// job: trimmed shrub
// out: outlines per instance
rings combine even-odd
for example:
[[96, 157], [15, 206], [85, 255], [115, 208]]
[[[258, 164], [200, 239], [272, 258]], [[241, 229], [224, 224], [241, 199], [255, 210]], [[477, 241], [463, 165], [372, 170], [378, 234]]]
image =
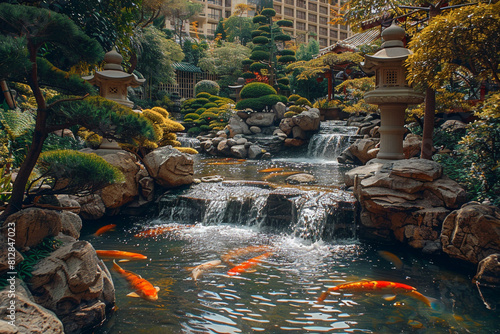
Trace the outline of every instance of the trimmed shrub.
[[290, 41], [292, 39], [291, 36], [284, 34], [280, 34], [274, 37], [275, 42], [276, 41]]
[[252, 49], [252, 53], [254, 51], [263, 51], [268, 52], [269, 50], [269, 48], [265, 45], [257, 45]]
[[287, 49], [283, 49], [283, 50], [278, 51], [279, 55], [285, 56], [286, 55], [290, 55], [295, 56], [295, 52], [293, 50]]
[[217, 107], [219, 106], [217, 104], [213, 102], [208, 102], [210, 103], [207, 103], [202, 107], [208, 109], [210, 108]]
[[281, 90], [290, 90], [290, 86], [289, 85], [285, 85], [281, 83], [278, 83], [278, 88]]
[[266, 69], [269, 67], [263, 63], [255, 62], [251, 65], [250, 66], [250, 70], [253, 72], [258, 72], [262, 69]]
[[252, 20], [254, 24], [255, 23], [260, 23], [264, 24], [268, 23], [269, 19], [266, 16], [262, 15], [257, 15], [255, 16], [254, 16]]
[[288, 99], [290, 102], [294, 102], [301, 98], [301, 96], [297, 94], [293, 94], [289, 96]]
[[[265, 44], [269, 43], [269, 39], [268, 38], [261, 35], [261, 36], [254, 37], [252, 40], [253, 43], [256, 44]], [[252, 59], [251, 56], [250, 58]]]
[[261, 15], [263, 15], [267, 17], [272, 17], [276, 16], [276, 11], [274, 9], [270, 8], [265, 8], [261, 11]]
[[282, 77], [284, 78], [279, 78], [277, 81], [277, 82], [282, 84], [285, 85], [289, 85], [290, 81], [287, 77]]
[[198, 93], [196, 96], [196, 98], [207, 98], [207, 99], [211, 97], [211, 94], [210, 94], [206, 92], [200, 92], [202, 93]]
[[279, 95], [275, 94], [268, 94], [270, 95], [266, 95], [259, 98], [261, 102], [265, 104], [267, 106], [272, 106], [281, 101], [281, 99]]
[[212, 95], [218, 95], [219, 91], [220, 91], [220, 87], [217, 83], [217, 82], [210, 80], [202, 80], [197, 83], [196, 84], [194, 88], [195, 95], [196, 95], [201, 92], [206, 92]]
[[253, 38], [261, 35], [263, 31], [261, 30], [254, 30], [252, 31], [251, 32], [251, 37]]
[[290, 118], [296, 115], [297, 115], [297, 113], [292, 111], [287, 111], [289, 112], [285, 112], [284, 117], [286, 118]]
[[200, 115], [200, 119], [208, 120], [209, 121], [217, 118], [217, 115], [214, 113], [207, 111], [205, 112], [204, 113]]
[[297, 105], [307, 105], [311, 107], [312, 107], [312, 105], [310, 101], [303, 97], [302, 97], [295, 101], [296, 106]]
[[189, 113], [184, 116], [184, 121], [188, 121], [186, 120], [189, 119], [194, 120], [199, 119], [200, 115], [196, 113]]
[[173, 147], [175, 148], [181, 152], [183, 153], [194, 154], [198, 154], [199, 152], [193, 148], [189, 147]]
[[204, 108], [199, 108], [194, 112], [199, 115], [200, 115], [208, 109]]
[[258, 31], [262, 31], [268, 33], [272, 32], [271, 31], [270, 27], [266, 25], [262, 26], [257, 29]]
[[240, 95], [242, 99], [251, 98], [261, 97], [265, 95], [273, 94], [277, 94], [276, 90], [274, 88], [267, 84], [259, 82], [253, 82], [244, 86], [240, 93]]
[[221, 98], [218, 96], [211, 96], [209, 99], [210, 102], [216, 102], [220, 100]]
[[254, 61], [251, 59], [244, 59], [242, 62], [243, 65], [249, 65], [253, 63]]
[[193, 127], [187, 130], [187, 132], [188, 135], [196, 135], [200, 133], [201, 131], [202, 130], [198, 127]]
[[278, 62], [283, 63], [294, 62], [296, 61], [296, 57], [294, 56], [288, 55], [284, 55], [286, 56], [281, 56], [278, 60]]
[[280, 99], [280, 103], [281, 102], [285, 104], [288, 102], [288, 98], [284, 95], [279, 95]]
[[210, 131], [211, 129], [212, 128], [208, 125], [201, 125], [200, 127], [201, 131]]
[[267, 60], [269, 59], [270, 53], [265, 51], [261, 51], [257, 50], [259, 51], [253, 51], [251, 55], [250, 54], [250, 59], [255, 60], [253, 61]]
[[303, 108], [297, 105], [293, 105], [289, 107], [289, 111], [296, 113], [301, 113], [303, 110]]
[[256, 75], [254, 73], [250, 72], [246, 72], [242, 74], [242, 77], [245, 79], [252, 79], [256, 78]]
[[210, 102], [208, 98], [196, 98], [196, 102], [194, 103], [203, 105]]
[[281, 19], [283, 20], [280, 20], [276, 21], [276, 24], [281, 27], [293, 27], [293, 21], [287, 20]]
[[253, 110], [255, 111], [259, 111], [263, 110], [266, 106], [266, 104], [261, 101], [260, 98], [247, 98], [240, 101], [236, 104], [236, 109], [239, 110], [243, 110], [248, 108]]

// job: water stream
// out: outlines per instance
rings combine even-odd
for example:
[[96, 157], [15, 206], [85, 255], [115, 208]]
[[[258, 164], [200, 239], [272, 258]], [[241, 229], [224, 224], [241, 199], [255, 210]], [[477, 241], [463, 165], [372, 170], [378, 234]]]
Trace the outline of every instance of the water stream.
[[[114, 249], [143, 253], [149, 260], [120, 263], [122, 267], [138, 274], [160, 288], [158, 301], [152, 302], [126, 296], [130, 291], [126, 282], [112, 270], [116, 291], [116, 312], [94, 333], [257, 333], [498, 333], [498, 297], [487, 290], [481, 295], [472, 283], [469, 274], [422, 257], [404, 249], [391, 248], [364, 244], [356, 238], [356, 204], [352, 194], [342, 190], [343, 174], [351, 167], [338, 164], [334, 156], [316, 153], [322, 149], [311, 141], [310, 149], [316, 158], [307, 155], [277, 158], [269, 161], [251, 161], [217, 164], [226, 160], [197, 156], [195, 164], [195, 177], [222, 175], [225, 182], [203, 183], [169, 192], [162, 197], [155, 215], [139, 218], [112, 217], [96, 222], [85, 222], [81, 239], [89, 240], [96, 249]], [[322, 303], [315, 302], [320, 294], [328, 288], [339, 284], [363, 279], [395, 281], [413, 286], [421, 293], [436, 300], [431, 308], [420, 301], [404, 296], [386, 297], [361, 293], [333, 293]], [[314, 175], [317, 183], [305, 186], [291, 186], [286, 184], [287, 172], [304, 172]], [[227, 273], [232, 266], [270, 251], [270, 255], [241, 275], [232, 276]], [[196, 280], [190, 276], [192, 267], [217, 259], [223, 260], [221, 265], [206, 270]], [[171, 227], [169, 232], [153, 238], [137, 238], [135, 234], [150, 227]], [[390, 250], [403, 261], [403, 268], [397, 268], [378, 254], [378, 250]], [[117, 229], [98, 237], [91, 235], [98, 227], [115, 222]], [[350, 130], [339, 128], [348, 133], [325, 142], [335, 142], [334, 147], [351, 135]], [[272, 167], [279, 172], [261, 172]], [[235, 251], [246, 247], [254, 252]], [[113, 262], [105, 261], [110, 269]], [[228, 254], [233, 254], [228, 264]]]

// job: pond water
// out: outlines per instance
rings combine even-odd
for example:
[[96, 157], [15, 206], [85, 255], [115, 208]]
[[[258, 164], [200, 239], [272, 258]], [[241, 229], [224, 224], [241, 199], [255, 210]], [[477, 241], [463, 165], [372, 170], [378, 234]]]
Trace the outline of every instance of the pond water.
[[[130, 292], [127, 282], [111, 270], [116, 290], [116, 310], [96, 333], [326, 333], [500, 333], [498, 327], [499, 311], [495, 309], [499, 299], [489, 291], [479, 291], [471, 282], [470, 273], [425, 259], [408, 250], [366, 244], [357, 240], [354, 227], [343, 237], [325, 237], [321, 234], [298, 234], [287, 228], [265, 228], [266, 215], [258, 212], [260, 200], [276, 189], [291, 191], [284, 183], [285, 175], [258, 172], [263, 169], [280, 168], [280, 172], [303, 171], [313, 174], [318, 182], [315, 186], [301, 189], [307, 199], [293, 205], [291, 224], [307, 217], [310, 226], [342, 223], [310, 214], [323, 208], [324, 201], [318, 201], [301, 211], [302, 205], [312, 198], [323, 198], [334, 192], [336, 198], [346, 201], [349, 195], [340, 190], [343, 175], [349, 167], [336, 164], [334, 160], [325, 161], [320, 158], [304, 158], [301, 163], [296, 156], [266, 161], [238, 161], [198, 157], [195, 166], [196, 177], [219, 174], [227, 180], [265, 181], [272, 186], [245, 184], [222, 188], [216, 184], [169, 193], [170, 197], [186, 196], [200, 201], [201, 193], [209, 199], [228, 202], [230, 198], [251, 198], [250, 204], [239, 206], [239, 219], [224, 206], [225, 214], [213, 215], [209, 209], [213, 202], [209, 202], [206, 209], [198, 215], [173, 214], [172, 207], [160, 204], [157, 212], [149, 217], [113, 217], [83, 224], [82, 239], [90, 241], [96, 249], [129, 251], [144, 254], [149, 259], [117, 263], [123, 268], [140, 275], [159, 288], [159, 299], [154, 302], [125, 296]], [[323, 291], [336, 285], [365, 279], [392, 281], [411, 285], [433, 301], [432, 307], [408, 296], [339, 292], [332, 293], [324, 302], [318, 303], [317, 299]], [[265, 253], [265, 257], [239, 275], [227, 275], [232, 266]], [[148, 227], [169, 227], [169, 231], [156, 237], [138, 238], [135, 234]], [[222, 263], [206, 270], [195, 280], [190, 276], [192, 267], [211, 261], [223, 259]], [[99, 226], [116, 223], [117, 229], [97, 237], [92, 235]], [[402, 260], [402, 267], [380, 255], [379, 251], [389, 251]], [[113, 262], [104, 260], [110, 270]], [[233, 193], [231, 187], [236, 187], [239, 192]]]

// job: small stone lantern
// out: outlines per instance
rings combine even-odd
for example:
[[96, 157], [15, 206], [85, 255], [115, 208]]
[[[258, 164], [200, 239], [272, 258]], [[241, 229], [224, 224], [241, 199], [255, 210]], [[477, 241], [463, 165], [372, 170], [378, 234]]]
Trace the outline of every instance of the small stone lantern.
[[381, 121], [381, 125], [379, 129], [380, 135], [380, 150], [376, 159], [395, 160], [404, 159], [403, 146], [403, 138], [405, 131], [404, 125], [405, 111], [409, 104], [420, 104], [424, 99], [423, 95], [416, 92], [409, 86], [406, 80], [406, 72], [403, 63], [412, 52], [405, 47], [402, 41], [405, 35], [404, 29], [394, 24], [384, 30], [381, 35], [383, 40], [382, 49], [373, 55], [365, 55], [365, 62], [361, 64], [365, 72], [371, 73], [375, 72], [376, 80], [376, 89], [363, 95], [367, 103], [378, 105], [380, 109]]
[[[99, 88], [100, 96], [116, 102], [127, 107], [132, 108], [134, 104], [128, 99], [127, 88], [129, 87], [137, 87], [141, 85], [145, 82], [145, 79], [138, 79], [135, 75], [124, 72], [121, 65], [123, 58], [117, 51], [114, 46], [111, 51], [107, 52], [104, 57], [105, 64], [102, 71], [96, 71], [95, 75], [83, 77], [83, 79]], [[116, 142], [104, 138], [102, 143], [99, 148], [102, 149], [113, 149], [117, 150], [121, 149]]]

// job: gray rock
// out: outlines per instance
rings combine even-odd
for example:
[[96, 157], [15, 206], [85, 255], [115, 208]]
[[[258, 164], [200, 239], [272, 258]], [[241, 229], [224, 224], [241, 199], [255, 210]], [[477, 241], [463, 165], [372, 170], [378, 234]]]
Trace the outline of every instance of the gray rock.
[[294, 120], [293, 122], [292, 118], [285, 118], [283, 119], [282, 119], [279, 125], [279, 129], [288, 136], [292, 131], [292, 129], [295, 125]]
[[82, 226], [82, 221], [80, 217], [76, 214], [72, 212], [67, 211], [63, 211], [60, 213], [61, 217], [61, 222], [62, 226], [61, 231], [64, 234], [72, 237], [76, 239], [80, 238], [80, 233]]
[[274, 123], [275, 115], [274, 113], [264, 112], [255, 112], [249, 115], [251, 116], [246, 120], [246, 124], [249, 126], [270, 126]]
[[239, 138], [236, 140], [236, 144], [239, 145], [244, 145], [249, 141], [245, 138]]
[[189, 154], [184, 154], [168, 145], [154, 150], [146, 155], [143, 160], [148, 167], [148, 170], [152, 173], [151, 177], [155, 179], [157, 183], [166, 188], [171, 188], [193, 183], [194, 166], [193, 157]]
[[400, 160], [393, 163], [391, 174], [396, 175], [407, 178], [412, 178], [417, 180], [426, 181], [433, 181], [441, 177], [443, 169], [440, 164], [431, 160], [421, 159], [411, 159], [407, 160]]
[[233, 115], [228, 122], [228, 128], [230, 132], [230, 137], [233, 137], [238, 134], [251, 134], [251, 131], [250, 131], [248, 126], [244, 120], [240, 117], [237, 115]]
[[284, 103], [280, 102], [279, 102], [273, 106], [273, 110], [275, 114], [277, 119], [283, 119], [286, 111], [286, 106]]
[[314, 109], [304, 111], [301, 113], [292, 117], [294, 124], [301, 128], [304, 131], [315, 131], [319, 130], [320, 122], [320, 120], [319, 109], [317, 113], [316, 111]]
[[313, 175], [305, 173], [298, 173], [300, 174], [295, 174], [290, 176], [286, 178], [285, 182], [288, 184], [296, 185], [309, 184], [315, 184], [317, 181], [315, 177]]
[[479, 262], [477, 272], [474, 278], [474, 281], [481, 285], [491, 287], [500, 288], [500, 254], [492, 254], [485, 258]]
[[250, 129], [251, 132], [255, 134], [260, 133], [262, 132], [261, 128], [257, 126], [251, 126]]
[[294, 126], [292, 129], [292, 136], [294, 139], [298, 139], [305, 140], [306, 138], [306, 134], [303, 129], [298, 126]]
[[262, 154], [266, 153], [264, 149], [257, 145], [250, 145], [248, 148], [248, 158], [251, 159], [255, 159], [259, 158]]
[[243, 159], [247, 158], [247, 150], [245, 147], [245, 145], [235, 145], [231, 147], [231, 154], [236, 157], [239, 158]]

